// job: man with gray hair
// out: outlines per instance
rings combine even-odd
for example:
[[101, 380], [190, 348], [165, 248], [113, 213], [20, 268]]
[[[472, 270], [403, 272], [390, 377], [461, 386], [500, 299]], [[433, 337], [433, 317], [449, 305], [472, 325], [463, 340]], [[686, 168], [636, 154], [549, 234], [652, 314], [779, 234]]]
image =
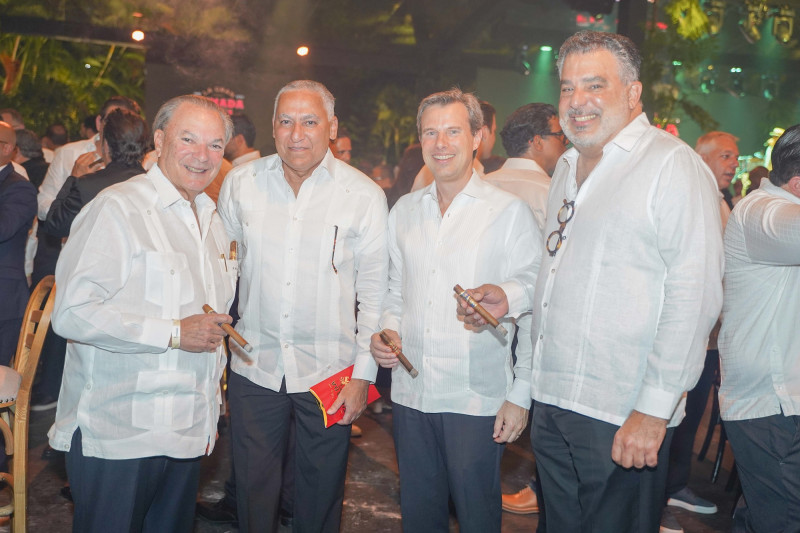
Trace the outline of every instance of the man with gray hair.
[[159, 162], [150, 171], [104, 189], [76, 217], [56, 269], [57, 292], [53, 318], [54, 330], [69, 341], [55, 421], [48, 435], [52, 448], [67, 452], [66, 463], [75, 508], [73, 523], [74, 532], [141, 531], [191, 532], [193, 525], [200, 459], [214, 449], [221, 394], [219, 384], [225, 365], [222, 323], [231, 323], [230, 315], [203, 312], [204, 303], [218, 310], [227, 310], [234, 296], [237, 263], [227, 255], [231, 246], [212, 200], [202, 192], [218, 172], [232, 129], [228, 115], [209, 99], [191, 95], [173, 98], [161, 107], [154, 121], [154, 139]]
[[14, 162], [19, 163], [26, 171], [31, 182], [38, 188], [43, 181], [49, 166], [44, 157], [41, 142], [34, 132], [24, 129], [16, 130], [17, 136], [17, 151], [14, 157]]
[[529, 208], [522, 200], [483, 181], [472, 166], [473, 152], [480, 144], [483, 119], [480, 105], [475, 97], [455, 89], [427, 96], [419, 106], [417, 121], [424, 161], [435, 177], [433, 184], [400, 198], [389, 216], [390, 280], [381, 320], [385, 333], [405, 354], [420, 374], [416, 378], [398, 366], [396, 353], [376, 333], [371, 340], [372, 353], [379, 365], [392, 369], [393, 431], [400, 475], [403, 532], [449, 532], [448, 497], [452, 497], [461, 532], [489, 533], [501, 531], [500, 459], [506, 442], [515, 442], [527, 424], [530, 395], [530, 345], [518, 351], [516, 365], [512, 365], [511, 338], [490, 327], [466, 328], [458, 316], [453, 286], [478, 287], [469, 292], [478, 299], [488, 285], [508, 296], [511, 317], [529, 309], [542, 250], [542, 237]]
[[[294, 513], [294, 531], [339, 532], [351, 424], [365, 410], [368, 384], [375, 379], [377, 367], [369, 352], [369, 338], [376, 330], [387, 278], [386, 222], [387, 211], [385, 194], [369, 177], [335, 158], [329, 148], [330, 139], [336, 138], [338, 126], [332, 94], [319, 82], [304, 80], [290, 82], [277, 93], [272, 124], [277, 154], [240, 165], [227, 174], [217, 205], [230, 238], [240, 243], [241, 276], [238, 331], [254, 346], [252, 354], [233, 346], [229, 391], [239, 527], [242, 532], [276, 531], [278, 527], [282, 463], [286, 452], [291, 411], [296, 421]], [[352, 366], [352, 375], [327, 413], [344, 408], [344, 417], [329, 428], [310, 387]]]
[[669, 445], [673, 429], [682, 419], [685, 392], [693, 387], [702, 369], [707, 337], [721, 309], [722, 246], [716, 187], [706, 165], [692, 149], [677, 138], [651, 125], [640, 109], [639, 52], [626, 36], [583, 30], [565, 41], [559, 53], [560, 92], [559, 113], [561, 127], [574, 146], [562, 156], [551, 181], [545, 230], [546, 248], [533, 302], [533, 368], [532, 391], [535, 402], [532, 435], [549, 530], [563, 532], [581, 531], [658, 532], [664, 495]]

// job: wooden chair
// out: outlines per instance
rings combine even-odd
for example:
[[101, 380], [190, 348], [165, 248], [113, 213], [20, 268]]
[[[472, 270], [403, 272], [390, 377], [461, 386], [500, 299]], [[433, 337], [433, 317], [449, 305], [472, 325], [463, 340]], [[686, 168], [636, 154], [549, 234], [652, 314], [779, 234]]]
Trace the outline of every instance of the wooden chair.
[[16, 533], [26, 533], [27, 472], [29, 411], [31, 390], [43, 345], [49, 326], [55, 298], [55, 279], [52, 275], [44, 278], [33, 291], [27, 305], [20, 333], [16, 354], [12, 364], [21, 377], [21, 382], [15, 399], [0, 403], [0, 430], [4, 436], [6, 453], [11, 459], [11, 474], [0, 472], [0, 480], [6, 480], [13, 488], [13, 505], [4, 511], [5, 516], [13, 512], [12, 530]]

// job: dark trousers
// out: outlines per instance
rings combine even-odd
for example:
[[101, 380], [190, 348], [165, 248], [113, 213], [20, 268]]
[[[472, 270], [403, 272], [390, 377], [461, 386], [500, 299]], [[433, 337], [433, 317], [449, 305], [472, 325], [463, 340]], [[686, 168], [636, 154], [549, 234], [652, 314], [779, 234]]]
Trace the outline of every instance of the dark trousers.
[[22, 322], [22, 318], [17, 318], [13, 319], [0, 321], [0, 365], [9, 366], [12, 358], [15, 356]]
[[669, 429], [660, 449], [657, 468], [623, 469], [611, 460], [612, 440], [620, 427], [550, 405], [535, 401], [532, 435], [533, 447], [537, 462], [537, 468], [547, 514], [547, 531], [559, 533], [626, 533], [658, 533], [666, 481], [668, 451], [674, 429]]
[[461, 533], [486, 533], [499, 532], [501, 527], [500, 462], [504, 446], [492, 441], [495, 416], [474, 416], [450, 413], [424, 413], [395, 403], [393, 407], [393, 432], [398, 462], [400, 483], [402, 524], [404, 533], [447, 533], [449, 529], [448, 497], [453, 499]]
[[237, 508], [240, 532], [277, 532], [282, 481], [282, 467], [287, 448], [291, 411], [294, 410], [296, 426], [294, 511], [293, 531], [297, 533], [334, 533], [339, 531], [349, 446], [350, 426], [334, 424], [331, 428], [325, 428], [320, 408], [310, 392], [287, 394], [284, 384], [278, 393], [258, 385], [233, 372], [229, 379], [229, 398], [235, 466]]
[[73, 533], [132, 533], [136, 532], [153, 533], [188, 533], [193, 530], [195, 502], [198, 488], [200, 458], [188, 459], [175, 459], [162, 456], [123, 460], [111, 460], [84, 456], [82, 452], [81, 433], [78, 428], [73, 436], [70, 449], [66, 455], [66, 465], [74, 504]]
[[693, 389], [687, 393], [687, 397], [685, 409], [685, 417], [675, 430], [669, 453], [669, 466], [666, 491], [667, 498], [686, 487], [690, 476], [695, 437], [702, 417], [707, 405], [709, 393], [716, 375], [719, 370], [719, 350], [707, 350], [703, 371], [697, 383]]
[[756, 533], [799, 532], [800, 528], [800, 416], [786, 416], [781, 414], [766, 417], [739, 421], [725, 421], [724, 425], [736, 459], [736, 463], [747, 505], [746, 519], [749, 530]]

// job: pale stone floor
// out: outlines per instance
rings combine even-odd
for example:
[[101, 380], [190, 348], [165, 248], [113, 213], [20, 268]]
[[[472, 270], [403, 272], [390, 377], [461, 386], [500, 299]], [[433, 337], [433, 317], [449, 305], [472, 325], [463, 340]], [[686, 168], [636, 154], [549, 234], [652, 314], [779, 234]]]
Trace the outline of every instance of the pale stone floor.
[[[375, 414], [369, 411], [358, 421], [363, 430], [363, 437], [352, 440], [346, 488], [342, 532], [400, 532], [399, 489], [397, 470], [391, 435], [391, 411]], [[28, 515], [28, 531], [35, 533], [62, 533], [71, 531], [72, 505], [58, 494], [66, 479], [63, 461], [43, 461], [40, 455], [46, 444], [46, 432], [52, 422], [55, 410], [32, 414], [30, 434], [30, 461]], [[733, 505], [734, 494], [723, 489], [729, 473], [723, 470], [716, 484], [710, 484], [711, 461], [707, 459], [703, 462], [694, 462], [690, 486], [700, 495], [715, 502], [721, 510], [715, 515], [697, 515], [677, 508], [673, 512], [687, 533], [729, 532], [731, 527], [730, 512]], [[223, 423], [217, 448], [211, 456], [204, 459], [199, 499], [212, 501], [221, 497], [229, 466], [229, 433]], [[514, 492], [522, 488], [532, 472], [534, 460], [527, 431], [526, 436], [516, 443], [508, 446], [503, 459], [502, 487], [504, 492]], [[503, 513], [503, 533], [534, 532], [538, 522], [536, 515], [519, 516]], [[195, 525], [195, 533], [219, 533], [238, 531], [230, 526], [214, 525], [198, 520]], [[698, 433], [704, 436], [707, 425], [704, 420]], [[453, 519], [451, 531], [459, 531]], [[710, 456], [716, 449], [715, 442], [711, 447]], [[281, 533], [288, 533], [289, 528], [282, 528]], [[0, 527], [0, 532], [8, 530]]]

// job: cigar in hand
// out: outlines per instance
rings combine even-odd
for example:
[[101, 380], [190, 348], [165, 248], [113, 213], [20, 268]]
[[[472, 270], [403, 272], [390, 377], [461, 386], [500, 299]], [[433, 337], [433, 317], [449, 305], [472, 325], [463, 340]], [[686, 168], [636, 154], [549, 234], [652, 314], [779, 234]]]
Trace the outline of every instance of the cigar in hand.
[[460, 297], [482, 317], [485, 321], [496, 329], [500, 333], [505, 337], [509, 332], [500, 324], [498, 320], [494, 317], [479, 303], [460, 286], [457, 283], [454, 288], [455, 293]]
[[[253, 351], [253, 347], [229, 324], [225, 323], [219, 323], [220, 327], [238, 344], [247, 352], [250, 353]], [[216, 313], [208, 304], [204, 304], [203, 307], [204, 312], [209, 313]]]
[[384, 344], [391, 348], [405, 369], [408, 371], [412, 378], [416, 378], [419, 373], [413, 366], [397, 345], [393, 342], [384, 329], [379, 332], [380, 337]]

